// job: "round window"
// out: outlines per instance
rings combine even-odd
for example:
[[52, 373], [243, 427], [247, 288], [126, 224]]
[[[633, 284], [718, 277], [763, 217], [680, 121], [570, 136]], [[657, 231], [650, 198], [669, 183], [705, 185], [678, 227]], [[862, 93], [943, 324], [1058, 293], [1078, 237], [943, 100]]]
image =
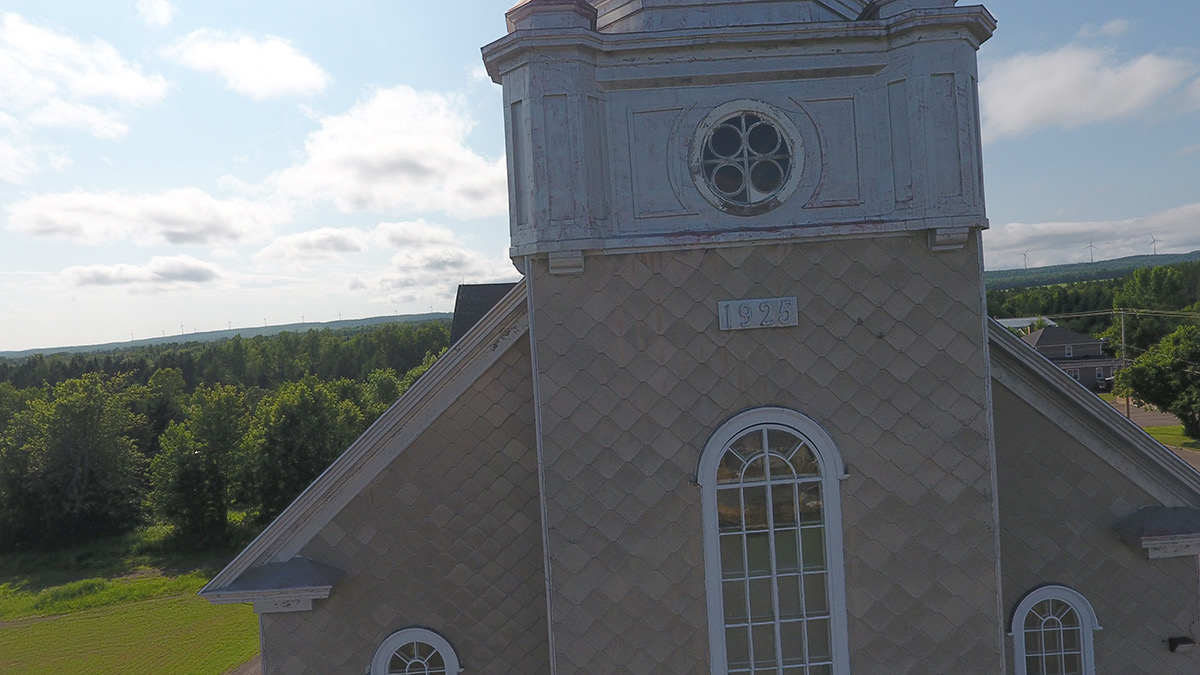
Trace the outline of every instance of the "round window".
[[731, 110], [737, 103], [723, 106], [712, 114], [701, 127], [693, 147], [693, 176], [706, 199], [722, 210], [738, 215], [754, 215], [774, 209], [795, 187], [803, 160], [802, 148], [793, 125], [781, 122], [784, 116], [770, 113], [765, 105], [752, 102], [737, 102], [754, 105]]

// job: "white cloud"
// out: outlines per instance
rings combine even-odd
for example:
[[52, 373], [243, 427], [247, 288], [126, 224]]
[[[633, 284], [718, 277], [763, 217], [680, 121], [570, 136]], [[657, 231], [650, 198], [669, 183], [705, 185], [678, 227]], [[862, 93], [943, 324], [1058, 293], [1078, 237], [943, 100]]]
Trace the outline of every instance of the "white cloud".
[[368, 250], [368, 234], [358, 229], [321, 228], [321, 229], [279, 237], [258, 254], [259, 258], [295, 262], [300, 261], [323, 260], [339, 258], [349, 254], [360, 253]]
[[138, 67], [128, 62], [109, 44], [99, 40], [85, 43], [63, 34], [37, 26], [14, 13], [0, 13], [0, 181], [19, 182], [40, 169], [43, 164], [60, 165], [65, 161], [60, 150], [43, 147], [36, 142], [36, 127], [65, 127], [81, 129], [98, 138], [115, 138], [129, 131], [125, 120], [129, 107], [154, 103], [166, 95], [169, 85], [161, 76], [144, 74]]
[[414, 249], [441, 246], [457, 246], [456, 237], [453, 232], [444, 226], [428, 223], [422, 220], [407, 222], [394, 222], [382, 223], [377, 227], [375, 232], [385, 244], [398, 249]]
[[128, 264], [77, 266], [63, 269], [63, 276], [72, 284], [78, 286], [135, 286], [147, 290], [160, 290], [168, 288], [208, 283], [219, 279], [225, 275], [219, 266], [186, 255], [154, 257], [145, 265], [132, 265]]
[[116, 138], [124, 135], [129, 127], [108, 111], [102, 110], [94, 106], [74, 101], [54, 99], [42, 106], [32, 110], [26, 118], [31, 124], [39, 126], [51, 126], [81, 129], [98, 138]]
[[299, 51], [285, 39], [269, 35], [261, 39], [242, 34], [232, 35], [206, 29], [193, 32], [165, 50], [164, 54], [191, 68], [204, 72], [214, 73], [221, 77], [229, 88], [255, 99], [264, 99], [285, 96], [307, 96], [322, 92], [331, 79], [321, 67]]
[[1197, 144], [1188, 145], [1181, 148], [1177, 151], [1177, 155], [1184, 156], [1192, 154], [1200, 153], [1200, 143], [1195, 143]]
[[1023, 253], [1028, 250], [1028, 263], [1032, 266], [1089, 261], [1091, 257], [1090, 245], [1095, 246], [1094, 255], [1097, 260], [1153, 253], [1151, 238], [1157, 239], [1158, 253], [1181, 253], [1200, 249], [1200, 201], [1143, 217], [1112, 221], [1027, 223], [1012, 223], [993, 227], [984, 234], [984, 248], [989, 270], [1024, 266]]
[[157, 28], [163, 28], [171, 22], [175, 9], [168, 0], [139, 0], [136, 5], [139, 17], [146, 25]]
[[129, 239], [144, 245], [161, 243], [208, 245], [264, 238], [275, 225], [290, 219], [291, 211], [288, 205], [268, 202], [256, 202], [239, 198], [219, 200], [196, 188], [185, 188], [155, 194], [114, 192], [94, 193], [80, 191], [42, 195], [12, 204], [7, 209], [8, 229], [36, 236], [71, 239], [90, 243]]
[[990, 141], [1007, 137], [1019, 137], [1043, 128], [1076, 128], [1087, 124], [1122, 119], [1141, 113], [1162, 102], [1166, 96], [1180, 87], [1196, 69], [1195, 64], [1187, 61], [1150, 54], [1122, 62], [1111, 50], [1085, 47], [1071, 44], [1050, 52], [1019, 54], [984, 67], [980, 87], [984, 139]]
[[274, 175], [270, 180], [282, 193], [306, 199], [330, 199], [344, 211], [440, 211], [462, 217], [501, 215], [507, 210], [506, 168], [503, 158], [488, 160], [466, 146], [466, 136], [472, 126], [460, 98], [399, 87], [378, 90], [347, 113], [321, 118], [321, 127], [306, 138], [306, 161]]
[[1130, 22], [1126, 19], [1122, 18], [1118, 18], [1101, 25], [1087, 23], [1078, 32], [1077, 37], [1081, 39], [1100, 38], [1114, 38], [1119, 37], [1127, 32], [1130, 26]]
[[29, 127], [13, 117], [0, 111], [0, 181], [18, 183], [37, 169], [39, 149], [32, 145]]

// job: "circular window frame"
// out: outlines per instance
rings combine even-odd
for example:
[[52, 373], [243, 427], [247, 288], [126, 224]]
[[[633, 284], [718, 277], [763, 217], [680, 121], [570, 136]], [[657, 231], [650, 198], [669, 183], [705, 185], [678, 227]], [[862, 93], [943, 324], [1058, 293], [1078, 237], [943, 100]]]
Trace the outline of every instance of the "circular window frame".
[[398, 649], [410, 643], [417, 642], [425, 644], [435, 649], [442, 658], [445, 665], [447, 675], [458, 675], [462, 670], [455, 651], [448, 641], [436, 632], [425, 628], [415, 627], [410, 627], [395, 631], [383, 640], [373, 657], [370, 669], [371, 675], [386, 675], [392, 657]]
[[[700, 122], [692, 138], [689, 156], [689, 166], [693, 181], [700, 194], [717, 209], [738, 216], [754, 216], [769, 212], [778, 207], [794, 193], [799, 185], [804, 171], [806, 149], [799, 130], [786, 113], [778, 108], [761, 101], [744, 99], [725, 103], [712, 110]], [[746, 114], [757, 116], [771, 124], [788, 145], [790, 161], [781, 185], [767, 197], [758, 202], [742, 203], [731, 200], [712, 185], [705, 169], [705, 151], [710, 137], [715, 130], [731, 117]]]

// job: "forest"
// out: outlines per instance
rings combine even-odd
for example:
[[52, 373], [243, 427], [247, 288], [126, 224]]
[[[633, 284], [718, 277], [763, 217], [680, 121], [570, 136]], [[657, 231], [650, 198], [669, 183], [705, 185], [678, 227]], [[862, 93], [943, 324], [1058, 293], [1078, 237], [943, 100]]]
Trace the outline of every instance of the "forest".
[[154, 523], [169, 524], [180, 547], [202, 548], [225, 545], [238, 525], [250, 531], [272, 519], [421, 375], [448, 346], [448, 323], [437, 321], [417, 324], [397, 323], [337, 331], [321, 330], [204, 342], [148, 346], [106, 353], [37, 355], [17, 360], [0, 360], [0, 550], [45, 549], [72, 545]]

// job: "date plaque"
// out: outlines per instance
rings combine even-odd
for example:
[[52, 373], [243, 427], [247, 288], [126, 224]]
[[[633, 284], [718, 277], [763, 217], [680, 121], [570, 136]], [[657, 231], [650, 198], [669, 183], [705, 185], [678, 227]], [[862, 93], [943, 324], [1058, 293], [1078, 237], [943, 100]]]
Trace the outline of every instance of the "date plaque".
[[798, 325], [796, 297], [763, 298], [723, 301], [718, 302], [719, 330], [734, 330], [794, 326]]

